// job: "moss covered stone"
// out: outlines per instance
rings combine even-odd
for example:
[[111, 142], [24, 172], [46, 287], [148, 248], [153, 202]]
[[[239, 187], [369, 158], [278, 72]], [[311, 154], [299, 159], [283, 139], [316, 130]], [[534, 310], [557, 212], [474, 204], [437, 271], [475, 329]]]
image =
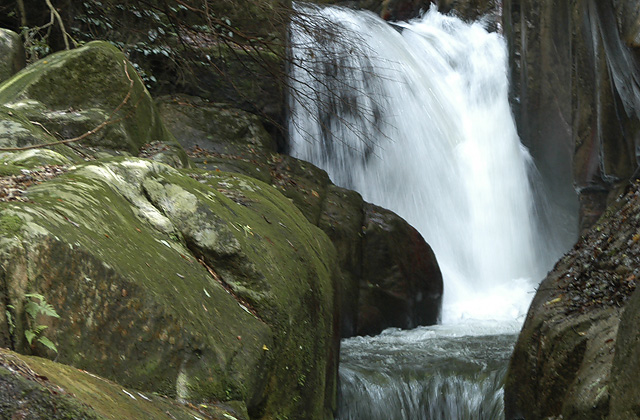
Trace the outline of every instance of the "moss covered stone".
[[259, 117], [228, 105], [208, 102], [200, 98], [184, 95], [176, 95], [157, 98], [156, 103], [164, 123], [170, 131], [179, 133], [181, 145], [189, 150], [196, 146], [221, 154], [236, 154], [247, 146], [252, 146], [257, 149], [265, 149], [275, 151], [275, 147], [273, 139], [265, 129]]
[[330, 416], [334, 400], [337, 350], [333, 327], [335, 251], [328, 238], [272, 187], [247, 177], [221, 173], [181, 172], [164, 165], [140, 159], [117, 159], [83, 166], [28, 190], [28, 203], [0, 203], [1, 235], [0, 262], [6, 286], [3, 301], [15, 306], [16, 332], [8, 334], [5, 322], [0, 330], [0, 340], [20, 351], [46, 355], [46, 348], [28, 346], [22, 336], [25, 327], [22, 313], [25, 293], [42, 293], [61, 315], [61, 319], [40, 319], [59, 351], [57, 361], [100, 374], [134, 389], [157, 392], [191, 401], [242, 401], [253, 418], [322, 418]]
[[311, 164], [289, 156], [277, 154], [263, 141], [256, 141], [255, 133], [263, 132], [257, 118], [241, 111], [182, 96], [174, 99], [166, 98], [160, 102], [161, 114], [170, 121], [168, 125], [181, 143], [190, 150], [192, 159], [198, 167], [216, 171], [231, 171], [250, 176], [270, 184], [291, 200], [309, 222], [321, 228], [329, 237], [338, 251], [338, 261], [341, 271], [337, 285], [340, 304], [339, 315], [342, 335], [346, 337], [358, 334], [375, 334], [388, 327], [408, 328], [437, 322], [442, 294], [442, 277], [433, 252], [420, 235], [400, 217], [383, 209], [373, 210], [372, 206], [364, 202], [359, 193], [334, 186], [326, 172]]
[[[15, 111], [19, 111], [31, 120], [46, 126], [49, 133], [55, 133], [64, 138], [74, 138], [94, 129], [107, 120], [111, 121], [107, 126], [83, 140], [83, 144], [115, 150], [122, 150], [137, 155], [143, 145], [159, 141], [171, 147], [186, 164], [186, 157], [170, 132], [166, 130], [159, 117], [152, 99], [136, 72], [121, 52], [109, 43], [95, 41], [76, 49], [53, 54], [27, 67], [0, 85], [0, 103]], [[11, 127], [5, 131], [16, 132], [15, 127]]]
[[4, 152], [0, 153], [0, 165], [13, 165], [28, 168], [34, 168], [46, 165], [69, 165], [73, 163], [71, 159], [55, 151], [47, 149], [32, 149], [19, 152]]
[[214, 419], [222, 418], [242, 420], [249, 419], [232, 410], [214, 406], [204, 405], [190, 408], [179, 404], [165, 397], [130, 389], [125, 389], [120, 385], [84, 371], [37, 357], [25, 356], [0, 348], [0, 412], [3, 418], [22, 418], [35, 420], [82, 419], [118, 420], [161, 419], [173, 420]]

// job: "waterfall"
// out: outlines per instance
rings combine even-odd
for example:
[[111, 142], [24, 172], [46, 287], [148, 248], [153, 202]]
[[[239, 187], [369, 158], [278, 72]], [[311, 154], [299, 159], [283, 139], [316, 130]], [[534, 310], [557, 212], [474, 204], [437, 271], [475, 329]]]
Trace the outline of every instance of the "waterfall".
[[393, 210], [418, 229], [436, 253], [444, 277], [443, 323], [462, 319], [511, 319], [525, 312], [532, 297], [531, 290], [543, 276], [555, 254], [551, 240], [542, 241], [532, 182], [535, 172], [529, 153], [520, 143], [509, 107], [506, 46], [500, 34], [487, 32], [480, 23], [468, 24], [454, 17], [441, 15], [433, 8], [417, 21], [390, 25], [371, 13], [338, 8], [307, 8], [303, 19], [315, 19], [334, 32], [318, 37], [311, 31], [300, 30], [306, 22], [294, 24], [291, 33], [292, 53], [291, 78], [294, 92], [291, 96], [290, 154], [324, 168], [336, 184], [359, 191], [366, 200]]
[[341, 354], [339, 420], [496, 419], [503, 415], [502, 382], [515, 339], [536, 285], [561, 252], [545, 217], [546, 206], [536, 170], [527, 149], [520, 144], [509, 105], [506, 48], [502, 35], [487, 32], [481, 23], [467, 24], [452, 16], [441, 15], [433, 8], [414, 22], [389, 24], [371, 13], [333, 7], [297, 6], [300, 14], [291, 26], [290, 154], [324, 168], [336, 184], [360, 192], [366, 200], [393, 210], [419, 230], [436, 254], [444, 279], [443, 324], [409, 331], [388, 330], [376, 337], [359, 337], [343, 340]]

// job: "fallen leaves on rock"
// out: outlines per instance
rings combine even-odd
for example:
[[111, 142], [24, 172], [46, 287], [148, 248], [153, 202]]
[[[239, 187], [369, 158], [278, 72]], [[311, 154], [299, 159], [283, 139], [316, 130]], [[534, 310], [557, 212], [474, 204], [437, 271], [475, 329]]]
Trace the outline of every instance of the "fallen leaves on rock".
[[46, 165], [35, 169], [23, 169], [21, 174], [5, 176], [0, 177], [0, 201], [6, 202], [9, 201], [20, 201], [24, 202], [28, 201], [24, 195], [29, 187], [36, 185], [54, 178], [68, 171], [66, 167], [58, 165]]
[[549, 302], [556, 303], [557, 299], [561, 299], [567, 313], [584, 312], [592, 308], [611, 306], [622, 307], [636, 289], [640, 273], [640, 217], [640, 183], [636, 182], [629, 186], [626, 193], [618, 199], [595, 226], [579, 240], [572, 250], [559, 262], [555, 269], [565, 269], [564, 273], [557, 281], [558, 297]]
[[170, 150], [170, 147], [165, 143], [158, 141], [145, 144], [139, 149], [138, 157], [145, 158], [150, 158], [154, 156], [159, 153]]

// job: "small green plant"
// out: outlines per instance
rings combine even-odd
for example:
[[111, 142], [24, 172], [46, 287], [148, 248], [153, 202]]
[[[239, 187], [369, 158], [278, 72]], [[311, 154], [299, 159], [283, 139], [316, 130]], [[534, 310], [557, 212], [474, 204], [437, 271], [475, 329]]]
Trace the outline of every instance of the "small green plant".
[[[48, 326], [36, 323], [38, 314], [58, 318], [60, 317], [52, 305], [48, 303], [42, 295], [35, 293], [24, 294], [28, 301], [24, 307], [27, 317], [27, 324], [24, 333], [28, 343], [31, 346], [34, 340], [57, 353], [57, 348], [53, 342], [43, 335]], [[16, 325], [11, 312], [16, 310], [13, 305], [7, 305], [8, 310], [6, 312], [7, 321], [9, 326], [9, 331], [12, 335]]]

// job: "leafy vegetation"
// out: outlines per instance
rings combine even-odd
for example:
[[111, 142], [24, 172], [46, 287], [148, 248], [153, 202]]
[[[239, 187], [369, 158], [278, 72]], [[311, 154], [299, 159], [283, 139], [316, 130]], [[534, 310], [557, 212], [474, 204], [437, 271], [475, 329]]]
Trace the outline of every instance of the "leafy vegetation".
[[[33, 346], [34, 340], [40, 343], [49, 349], [58, 352], [57, 348], [53, 342], [44, 335], [44, 331], [49, 327], [38, 322], [38, 316], [40, 315], [57, 318], [60, 318], [54, 307], [48, 303], [43, 295], [35, 293], [24, 294], [27, 301], [23, 308], [26, 315], [26, 325], [24, 331], [25, 338], [30, 346]], [[6, 317], [9, 327], [9, 332], [13, 334], [16, 327], [15, 319], [11, 312], [16, 310], [13, 305], [7, 305]]]

